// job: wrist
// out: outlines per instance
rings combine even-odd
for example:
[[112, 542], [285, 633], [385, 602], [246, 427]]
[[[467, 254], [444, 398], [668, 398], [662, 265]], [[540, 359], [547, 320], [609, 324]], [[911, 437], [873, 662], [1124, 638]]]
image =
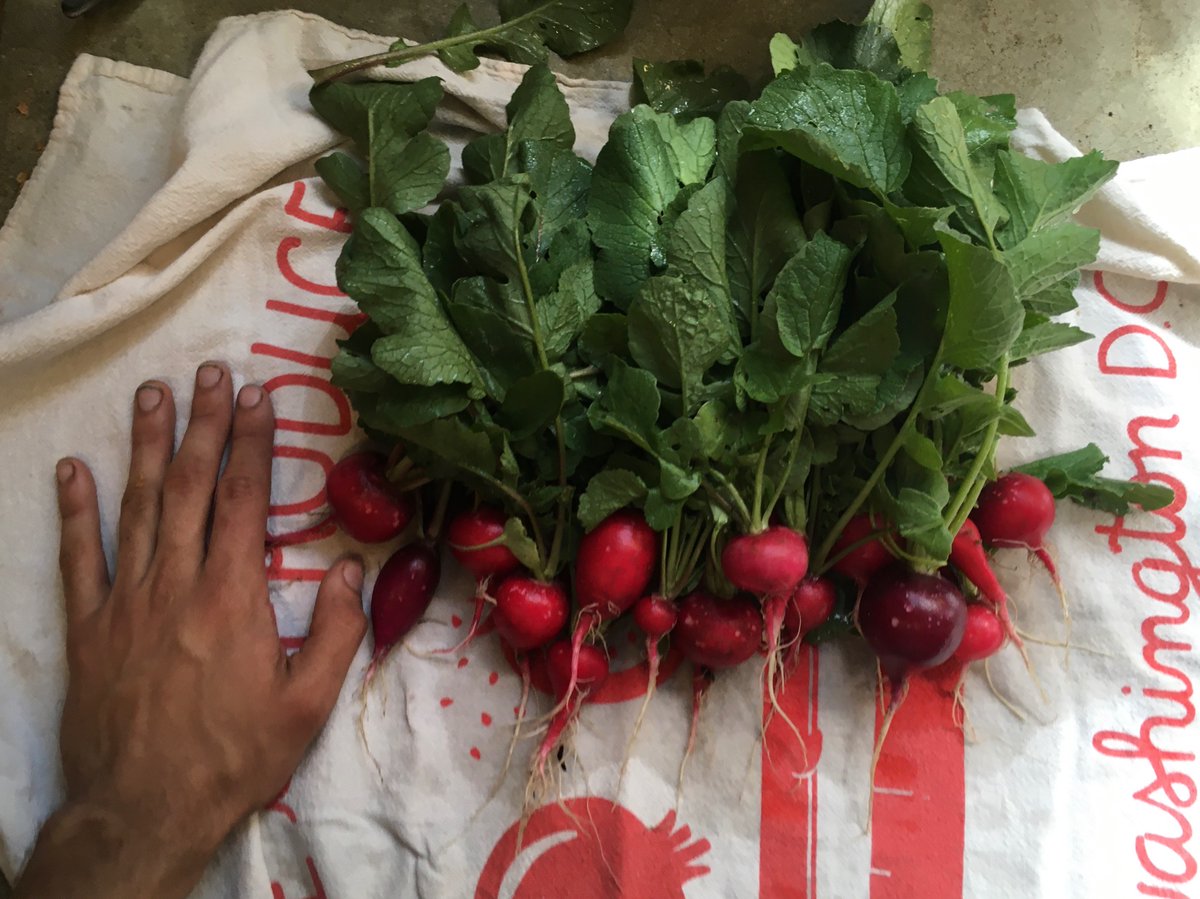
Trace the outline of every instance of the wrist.
[[186, 897], [200, 877], [221, 840], [199, 832], [189, 833], [108, 803], [84, 799], [63, 805], [44, 825], [35, 850], [18, 885], [16, 899], [51, 896], [67, 899], [86, 896], [90, 899], [137, 895], [161, 897]]

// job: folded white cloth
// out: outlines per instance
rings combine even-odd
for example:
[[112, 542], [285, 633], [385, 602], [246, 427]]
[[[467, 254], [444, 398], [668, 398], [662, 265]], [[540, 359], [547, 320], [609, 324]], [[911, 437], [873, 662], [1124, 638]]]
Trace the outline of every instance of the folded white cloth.
[[[1157, 888], [1155, 895], [1190, 895], [1197, 887], [1193, 848], [1181, 834], [1195, 798], [1193, 681], [1200, 667], [1184, 650], [1198, 634], [1185, 600], [1198, 586], [1184, 531], [1196, 519], [1183, 488], [1176, 508], [1120, 524], [1066, 507], [1054, 532], [1065, 581], [1077, 603], [1069, 671], [1060, 649], [1033, 647], [1051, 703], [1044, 706], [1018, 662], [1003, 660], [996, 685], [1025, 704], [1034, 720], [1017, 722], [971, 674], [966, 696], [978, 742], [968, 743], [950, 721], [953, 685], [916, 687], [894, 730], [877, 781], [874, 837], [863, 834], [873, 727], [872, 666], [853, 648], [809, 653], [788, 694], [792, 716], [807, 736], [806, 759], [776, 730], [760, 745], [758, 672], [743, 670], [714, 685], [679, 809], [674, 788], [690, 710], [686, 677], [673, 677], [659, 693], [619, 794], [616, 781], [642, 678], [622, 631], [612, 637], [619, 673], [605, 701], [586, 710], [563, 791], [570, 800], [535, 811], [519, 852], [514, 837], [524, 778], [515, 770], [488, 802], [503, 763], [520, 684], [493, 636], [442, 662], [423, 653], [458, 642], [471, 591], [460, 572], [449, 570], [427, 620], [392, 658], [369, 696], [365, 747], [356, 730], [364, 646], [333, 719], [279, 805], [251, 820], [229, 841], [196, 893], [200, 896], [604, 896], [728, 896], [865, 895], [1083, 896]], [[151, 376], [169, 381], [185, 407], [195, 364], [212, 357], [271, 389], [279, 420], [272, 533], [299, 541], [276, 551], [270, 587], [283, 636], [298, 641], [306, 631], [317, 576], [349, 544], [324, 527], [323, 469], [361, 439], [344, 399], [328, 385], [328, 362], [354, 308], [331, 282], [344, 224], [310, 165], [339, 138], [308, 111], [306, 69], [378, 50], [388, 41], [291, 10], [223, 21], [189, 79], [83, 55], [64, 84], [52, 139], [0, 235], [0, 458], [7, 478], [0, 521], [0, 673], [0, 869], [13, 878], [62, 791], [55, 741], [64, 680], [52, 468], [57, 457], [77, 453], [94, 467], [110, 541], [127, 457], [128, 403], [137, 384]], [[1200, 283], [1200, 237], [1190, 218], [1200, 202], [1200, 150], [1129, 162], [1080, 216], [1104, 233], [1099, 271], [1081, 287], [1079, 322], [1102, 338], [1027, 367], [1019, 382], [1041, 454], [1096, 440], [1114, 457], [1114, 468], [1200, 490], [1193, 452], [1200, 440], [1193, 393], [1200, 367]], [[428, 58], [379, 74], [390, 79], [442, 76], [449, 96], [436, 127], [456, 152], [472, 134], [499, 126], [522, 67], [494, 61], [461, 76]], [[629, 102], [626, 83], [562, 80], [575, 119], [580, 153], [593, 158], [613, 117]], [[1055, 639], [1058, 601], [1037, 572], [1001, 557], [1025, 629]], [[1076, 153], [1038, 113], [1022, 112], [1020, 146], [1049, 160]]]

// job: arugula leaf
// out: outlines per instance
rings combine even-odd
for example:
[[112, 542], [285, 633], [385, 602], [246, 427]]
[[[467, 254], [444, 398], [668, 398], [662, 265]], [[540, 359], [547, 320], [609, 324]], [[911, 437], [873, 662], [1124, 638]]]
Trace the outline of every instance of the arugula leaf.
[[1022, 330], [1024, 312], [1007, 267], [986, 249], [963, 241], [948, 232], [940, 235], [949, 274], [950, 300], [943, 340], [943, 362], [964, 369], [990, 369], [1010, 348]]
[[1003, 254], [1004, 263], [1010, 272], [1019, 296], [1033, 296], [1052, 286], [1065, 277], [1072, 275], [1081, 267], [1094, 261], [1099, 250], [1100, 234], [1098, 230], [1081, 227], [1072, 223], [1064, 223], [1045, 228], [1033, 233]]
[[635, 361], [665, 385], [682, 390], [683, 414], [690, 416], [698, 405], [696, 392], [706, 371], [729, 347], [730, 342], [725, 318], [708, 290], [691, 286], [676, 278], [657, 277], [649, 280], [629, 309], [629, 349]]
[[718, 66], [706, 75], [703, 63], [695, 60], [680, 60], [662, 63], [655, 63], [635, 58], [633, 64], [635, 102], [647, 104], [657, 112], [668, 114], [685, 121], [698, 116], [717, 117], [728, 102], [749, 98], [750, 86], [745, 78], [727, 66]]
[[1042, 479], [1057, 499], [1069, 498], [1080, 505], [1119, 516], [1127, 515], [1135, 505], [1149, 512], [1164, 507], [1175, 501], [1174, 491], [1161, 485], [1142, 482], [1126, 481], [1100, 477], [1099, 473], [1109, 459], [1097, 445], [1089, 444], [1084, 448], [1022, 465], [1012, 469]]
[[657, 124], [628, 112], [614, 122], [607, 142], [598, 155], [592, 178], [587, 217], [597, 249], [596, 282], [597, 291], [622, 309], [627, 308], [643, 282], [651, 275], [651, 259], [666, 263], [659, 235], [660, 220], [680, 189], [669, 149]]
[[932, 49], [932, 12], [929, 6], [920, 0], [875, 0], [864, 21], [885, 29], [891, 33], [897, 43], [902, 64], [916, 73], [929, 69]]
[[906, 178], [911, 161], [895, 87], [868, 72], [823, 67], [788, 71], [766, 87], [752, 107], [744, 138], [745, 149], [780, 147], [801, 159], [857, 187], [868, 188], [882, 197], [899, 188]]
[[953, 205], [958, 211], [964, 227], [983, 243], [992, 244], [996, 227], [1006, 213], [977, 168], [971, 156], [961, 118], [953, 101], [947, 97], [938, 97], [917, 109], [911, 127], [915, 149], [911, 172], [904, 187], [905, 196], [916, 203], [928, 206]]
[[623, 469], [607, 469], [593, 476], [579, 499], [578, 508], [578, 517], [585, 531], [590, 531], [611, 514], [622, 509], [639, 503], [646, 497], [647, 487], [640, 477], [631, 471]]
[[1010, 219], [999, 235], [1003, 246], [1016, 246], [1034, 231], [1060, 224], [1069, 217], [1115, 175], [1118, 163], [1104, 159], [1097, 151], [1055, 164], [1033, 159], [1018, 153], [1000, 151], [996, 157], [995, 191], [1010, 213]]
[[847, 246], [819, 232], [783, 267], [769, 296], [776, 305], [780, 340], [785, 348], [797, 358], [802, 358], [822, 348], [831, 336], [837, 323], [846, 276], [853, 255]]

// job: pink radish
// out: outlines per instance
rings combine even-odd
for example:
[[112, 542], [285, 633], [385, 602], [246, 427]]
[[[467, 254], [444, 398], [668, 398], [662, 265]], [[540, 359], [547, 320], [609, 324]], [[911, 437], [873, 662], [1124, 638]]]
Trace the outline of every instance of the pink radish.
[[507, 546], [497, 543], [504, 535], [506, 519], [501, 509], [485, 505], [459, 514], [449, 525], [446, 532], [446, 540], [455, 559], [472, 573], [477, 583], [473, 614], [467, 634], [458, 645], [444, 652], [457, 653], [469, 645], [477, 634], [486, 604], [493, 600], [488, 591], [491, 581], [520, 567], [520, 563]]
[[382, 454], [365, 450], [346, 457], [333, 466], [326, 479], [326, 494], [335, 521], [344, 532], [355, 539], [365, 543], [378, 543], [393, 539], [401, 533], [411, 520], [414, 511], [412, 499], [406, 494], [398, 493], [387, 478], [387, 458]]
[[[627, 509], [611, 514], [580, 540], [575, 562], [575, 597], [580, 610], [572, 637], [572, 672], [577, 667], [581, 648], [588, 632], [602, 622], [618, 618], [643, 596], [653, 574], [658, 555], [658, 536], [637, 511]], [[560, 698], [560, 708], [569, 701], [576, 688], [576, 679], [573, 674], [568, 682], [565, 695]]]
[[735, 588], [763, 597], [774, 595], [787, 596], [807, 573], [808, 561], [808, 546], [804, 535], [784, 526], [776, 525], [758, 533], [746, 534], [735, 537], [726, 544], [721, 556], [721, 568], [725, 576]]
[[885, 740], [896, 712], [907, 693], [909, 676], [913, 670], [935, 667], [948, 659], [961, 643], [967, 620], [967, 607], [959, 588], [940, 575], [912, 572], [900, 565], [892, 565], [879, 571], [867, 584], [861, 595], [856, 616], [859, 629], [877, 658], [891, 686], [890, 698], [873, 754], [871, 770], [871, 802], [868, 815], [868, 826], [873, 805], [875, 773]]
[[542, 582], [526, 576], [514, 575], [504, 580], [495, 593], [496, 606], [492, 616], [497, 632], [516, 651], [526, 651], [547, 645], [566, 625], [569, 614], [569, 605], [564, 587], [556, 582]]
[[836, 559], [829, 569], [855, 581], [861, 588], [878, 571], [896, 560], [880, 536], [871, 537], [882, 528], [877, 521], [866, 515], [858, 515], [850, 520], [833, 546], [831, 558]]
[[1006, 638], [1004, 626], [995, 612], [984, 604], [974, 604], [967, 607], [967, 617], [962, 640], [952, 656], [956, 659], [965, 663], [986, 659], [998, 652], [1002, 647]]
[[383, 565], [373, 587], [370, 613], [374, 643], [372, 657], [364, 677], [364, 686], [369, 683], [377, 669], [391, 649], [407, 634], [425, 612], [440, 580], [440, 557], [430, 543], [416, 542], [400, 548]]
[[609, 662], [603, 651], [595, 646], [586, 643], [576, 651], [571, 641], [560, 640], [549, 647], [546, 656], [549, 677], [560, 706], [555, 712], [543, 741], [535, 756], [532, 776], [539, 780], [544, 777], [546, 760], [560, 743], [564, 732], [578, 714], [579, 707], [589, 694], [601, 687], [609, 673]]

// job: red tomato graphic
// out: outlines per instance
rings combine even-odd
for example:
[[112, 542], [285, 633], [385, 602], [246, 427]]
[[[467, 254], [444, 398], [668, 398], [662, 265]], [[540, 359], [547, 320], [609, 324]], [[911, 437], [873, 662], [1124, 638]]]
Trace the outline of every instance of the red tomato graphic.
[[709, 873], [709, 868], [695, 862], [712, 848], [707, 839], [694, 840], [687, 825], [676, 828], [676, 814], [672, 811], [651, 829], [631, 812], [607, 799], [598, 797], [577, 797], [544, 806], [531, 813], [522, 834], [519, 821], [513, 824], [499, 840], [484, 866], [475, 893], [475, 899], [546, 899], [569, 896], [574, 899], [684, 899], [683, 884]]

